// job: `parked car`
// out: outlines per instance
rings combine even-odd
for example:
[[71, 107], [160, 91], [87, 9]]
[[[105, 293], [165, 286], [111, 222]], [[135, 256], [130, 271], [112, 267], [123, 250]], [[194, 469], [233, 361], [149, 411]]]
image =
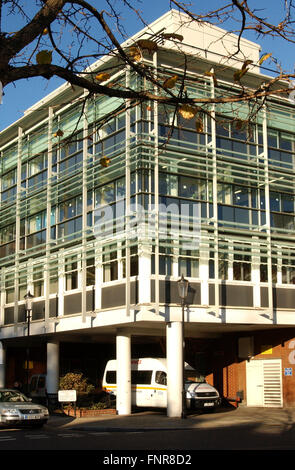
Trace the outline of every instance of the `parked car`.
[[32, 402], [32, 400], [19, 391], [11, 389], [0, 389], [0, 424], [22, 425], [26, 425], [34, 427], [42, 427], [47, 422], [49, 415], [48, 409], [44, 406]]

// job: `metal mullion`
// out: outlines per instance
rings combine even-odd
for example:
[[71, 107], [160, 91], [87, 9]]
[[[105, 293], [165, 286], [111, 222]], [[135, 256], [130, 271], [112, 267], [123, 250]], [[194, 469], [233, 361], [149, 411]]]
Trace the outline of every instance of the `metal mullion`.
[[48, 326], [49, 319], [50, 315], [50, 303], [49, 299], [50, 291], [50, 281], [49, 264], [51, 248], [51, 208], [52, 210], [51, 202], [52, 180], [52, 150], [53, 146], [52, 144], [53, 122], [53, 111], [52, 107], [49, 107], [48, 114], [48, 149], [47, 166], [48, 170], [47, 177], [48, 175], [47, 191], [46, 220], [46, 256], [45, 261], [44, 280], [45, 310], [45, 331]]
[[[213, 212], [214, 234], [214, 278], [215, 306], [215, 315], [218, 316], [219, 308], [219, 284], [218, 269], [219, 265], [218, 242], [218, 201], [217, 178], [217, 173], [218, 165], [217, 161], [216, 142], [216, 123], [215, 119], [216, 111], [216, 107], [213, 102], [211, 112], [211, 133], [212, 167], [213, 178], [212, 182], [213, 188]], [[215, 98], [215, 86], [213, 77], [214, 69], [211, 69], [212, 76], [210, 77], [211, 89], [211, 98]]]
[[19, 272], [19, 265], [20, 237], [20, 206], [21, 184], [21, 171], [22, 143], [23, 133], [22, 128], [18, 127], [18, 131], [17, 168], [17, 187], [16, 202], [15, 237], [15, 286], [14, 309], [14, 328], [16, 329], [18, 321], [18, 302], [19, 280], [18, 274]]
[[[126, 278], [125, 291], [125, 300], [126, 316], [130, 316], [130, 304], [131, 300], [130, 283], [130, 276], [131, 272], [130, 261], [130, 248], [129, 243], [130, 223], [131, 187], [131, 178], [130, 159], [131, 161], [130, 146], [131, 133], [130, 126], [131, 128], [130, 100], [127, 99], [125, 103], [125, 122], [126, 136], [125, 153], [126, 151], [125, 160], [125, 174], [126, 194], [125, 199], [126, 209], [126, 223], [125, 246], [125, 274]], [[126, 88], [129, 88], [131, 76], [130, 67], [127, 67], [125, 75]]]
[[[82, 255], [81, 259], [82, 277], [82, 322], [86, 322], [86, 312], [87, 308], [86, 301], [86, 269], [87, 263], [84, 255], [86, 251], [87, 237], [86, 232], [87, 234], [87, 170], [88, 148], [88, 127], [87, 116], [88, 102], [86, 101], [85, 106], [83, 124], [83, 154], [82, 177]], [[86, 99], [87, 93], [84, 89], [84, 98]]]
[[271, 237], [270, 214], [270, 206], [269, 183], [269, 174], [268, 155], [267, 132], [267, 115], [265, 105], [263, 108], [263, 122], [262, 126], [263, 130], [263, 155], [264, 161], [265, 179], [265, 183], [264, 187], [265, 191], [265, 204], [266, 222], [267, 244], [267, 262], [268, 284], [268, 301], [269, 317], [272, 321], [274, 320], [273, 311], [273, 303], [272, 280], [272, 275], [271, 252]]

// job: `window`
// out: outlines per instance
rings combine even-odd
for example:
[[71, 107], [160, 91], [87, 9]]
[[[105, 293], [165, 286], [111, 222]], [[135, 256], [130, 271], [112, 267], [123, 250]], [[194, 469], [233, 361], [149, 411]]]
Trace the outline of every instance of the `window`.
[[199, 250], [192, 250], [184, 249], [183, 247], [185, 243], [180, 239], [181, 246], [179, 250], [178, 271], [179, 276], [183, 275], [188, 277], [192, 277], [199, 278]]
[[34, 216], [29, 217], [27, 227], [28, 234], [30, 234], [41, 230], [46, 228], [46, 211], [43, 211], [39, 213], [34, 215]]
[[43, 170], [47, 167], [47, 154], [45, 153], [43, 153], [39, 155], [28, 161], [28, 173], [29, 177], [30, 177]]
[[43, 269], [44, 269], [43, 265], [38, 265], [40, 266], [34, 266], [33, 269], [33, 278], [34, 292], [34, 296], [36, 297], [40, 297], [44, 295], [44, 278], [43, 280], [44, 273]]
[[282, 283], [287, 284], [295, 284], [295, 259], [293, 255], [290, 251], [284, 251], [283, 253], [282, 266]]
[[12, 224], [0, 229], [0, 244], [3, 244], [8, 243], [13, 240], [15, 239], [15, 224]]
[[106, 376], [106, 383], [111, 384], [116, 384], [116, 371], [107, 371]]
[[138, 370], [134, 370], [132, 371], [131, 372], [131, 383], [132, 385], [141, 384], [151, 384], [152, 372], [152, 370], [141, 370], [143, 371]]
[[82, 214], [82, 195], [76, 197], [66, 201], [60, 204], [59, 209], [59, 220], [60, 222], [66, 219], [72, 218], [78, 215]]
[[234, 257], [233, 268], [234, 280], [251, 281], [251, 252], [250, 248], [247, 248], [243, 246], [235, 244], [234, 249]]
[[223, 280], [227, 280], [228, 278], [228, 246], [225, 242], [224, 244], [219, 244], [218, 249], [218, 278]]
[[4, 191], [10, 187], [16, 184], [16, 169], [10, 171], [1, 177], [2, 187], [2, 191]]
[[19, 285], [18, 296], [18, 300], [24, 300], [24, 297], [27, 293], [27, 271], [23, 271], [19, 273]]
[[47, 171], [43, 171], [43, 172], [38, 173], [34, 176], [28, 179], [28, 189], [31, 191], [36, 191], [41, 189], [45, 186], [47, 185], [47, 181], [48, 179], [47, 175]]
[[155, 380], [156, 383], [163, 385], [167, 385], [167, 376], [166, 372], [162, 371], [156, 371]]
[[112, 245], [108, 247], [103, 247], [103, 282], [107, 282], [111, 281], [119, 279], [118, 278], [118, 266], [117, 253], [117, 249], [116, 245]]
[[112, 204], [115, 200], [115, 184], [113, 183], [109, 183], [95, 190], [95, 207], [99, 207], [105, 205]]
[[89, 286], [95, 285], [95, 258], [90, 258], [86, 260], [86, 285]]
[[242, 187], [234, 186], [233, 203], [235, 205], [250, 207], [249, 189], [245, 187]]
[[65, 262], [65, 278], [66, 284], [65, 288], [66, 290], [70, 290], [77, 289], [78, 287], [78, 269], [77, 256], [75, 255], [70, 257], [66, 257]]
[[11, 273], [5, 275], [5, 285], [6, 299], [6, 303], [10, 303], [14, 302], [14, 291], [15, 293], [14, 284], [14, 275], [15, 274]]
[[267, 139], [269, 148], [268, 150], [269, 164], [275, 166], [279, 166], [284, 168], [291, 169], [293, 162], [293, 157], [292, 153], [294, 145], [293, 141], [294, 139], [293, 134], [284, 133], [274, 129], [268, 129], [268, 135]]
[[[134, 246], [130, 247], [130, 276], [134, 276], [138, 275], [138, 261], [137, 250], [137, 246]], [[126, 252], [125, 248], [122, 249], [123, 265], [123, 277], [126, 277]]]
[[180, 177], [179, 186], [179, 196], [182, 197], [188, 198], [199, 199], [199, 193], [198, 182], [199, 181], [194, 178], [186, 177], [182, 176]]
[[70, 142], [63, 142], [60, 149], [60, 160], [63, 160], [79, 151], [83, 148], [83, 133], [81, 132], [76, 135], [77, 136], [72, 136]]
[[52, 267], [49, 271], [49, 292], [50, 294], [54, 294], [58, 292], [58, 269], [54, 267], [52, 270]]

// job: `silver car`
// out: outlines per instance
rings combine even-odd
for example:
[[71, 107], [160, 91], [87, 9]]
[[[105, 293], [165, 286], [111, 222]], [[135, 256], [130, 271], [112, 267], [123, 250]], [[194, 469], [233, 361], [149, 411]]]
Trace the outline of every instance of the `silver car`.
[[22, 393], [16, 390], [10, 389], [0, 389], [0, 424], [19, 425], [28, 425], [34, 427], [42, 427], [47, 421], [49, 417], [49, 413], [47, 408], [41, 405], [33, 403], [31, 399], [27, 397]]

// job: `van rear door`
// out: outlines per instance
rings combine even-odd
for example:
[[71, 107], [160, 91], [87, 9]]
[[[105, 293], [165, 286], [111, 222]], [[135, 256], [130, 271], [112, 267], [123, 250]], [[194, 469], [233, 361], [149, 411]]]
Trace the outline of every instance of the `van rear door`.
[[154, 373], [153, 384], [153, 388], [151, 398], [151, 405], [149, 406], [163, 408], [167, 407], [167, 375], [166, 371], [155, 370]]
[[147, 406], [145, 407], [153, 406], [151, 403], [153, 393], [152, 384], [152, 378], [153, 370], [131, 370], [132, 397], [132, 402], [137, 406], [142, 407]]

